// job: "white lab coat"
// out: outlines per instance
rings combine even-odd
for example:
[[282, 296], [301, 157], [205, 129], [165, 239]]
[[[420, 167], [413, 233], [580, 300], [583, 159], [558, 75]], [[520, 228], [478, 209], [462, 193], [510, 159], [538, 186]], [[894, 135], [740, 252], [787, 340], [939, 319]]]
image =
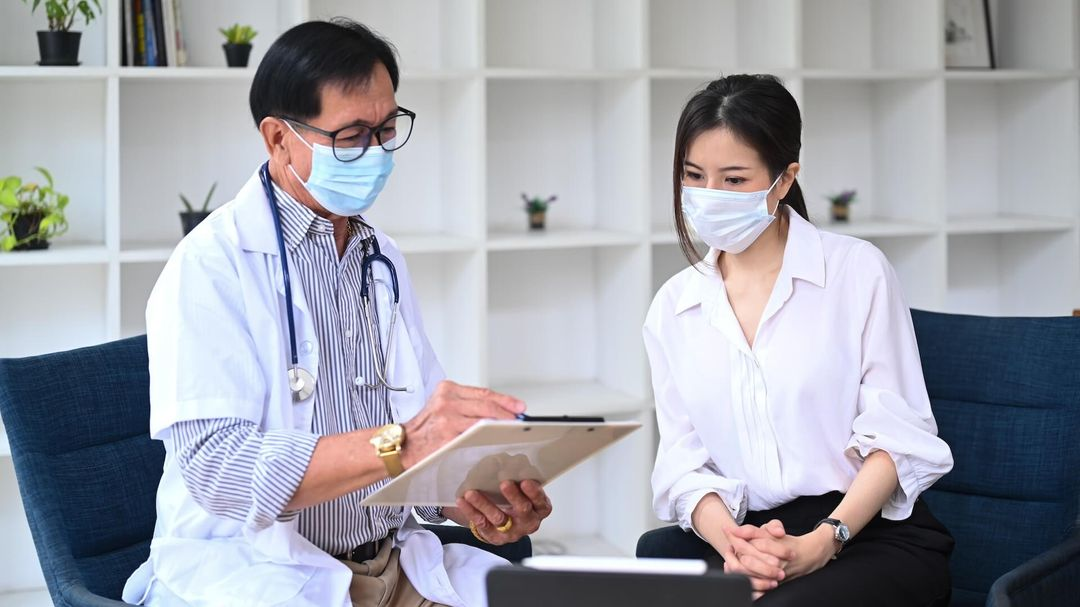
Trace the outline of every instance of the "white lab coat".
[[[172, 425], [184, 420], [228, 417], [249, 420], [264, 430], [310, 431], [314, 398], [294, 404], [287, 382], [289, 351], [285, 293], [272, 217], [257, 171], [233, 200], [220, 208], [179, 244], [162, 273], [148, 302], [147, 319], [151, 384], [151, 437], [165, 442], [167, 453], [157, 499], [158, 518], [149, 559], [129, 578], [122, 597], [129, 602], [162, 605], [275, 605], [348, 606], [351, 571], [343, 564], [299, 535], [296, 520], [259, 524], [252, 515], [244, 522], [216, 517], [200, 507], [186, 489], [169, 438]], [[484, 551], [461, 545], [442, 546], [436, 536], [409, 519], [394, 538], [405, 574], [423, 596], [435, 602], [456, 606], [486, 605], [484, 578], [490, 568], [507, 562]], [[443, 374], [424, 332], [403, 256], [392, 240], [377, 231], [382, 250], [394, 263], [400, 279], [401, 313], [388, 366], [389, 380], [414, 386], [413, 393], [390, 393], [393, 418], [402, 423], [419, 412]], [[319, 344], [298, 271], [290, 270], [300, 364], [318, 378]], [[380, 319], [388, 319], [385, 296], [377, 300]]]

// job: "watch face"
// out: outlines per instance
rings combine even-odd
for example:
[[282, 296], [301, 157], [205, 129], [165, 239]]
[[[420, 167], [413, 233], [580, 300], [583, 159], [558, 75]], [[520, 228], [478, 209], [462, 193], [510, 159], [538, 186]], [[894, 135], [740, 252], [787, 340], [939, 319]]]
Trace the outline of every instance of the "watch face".
[[836, 526], [836, 534], [835, 532], [836, 539], [842, 543], [846, 543], [850, 538], [850, 530], [846, 524], [842, 523]]
[[403, 436], [403, 430], [401, 426], [397, 424], [392, 424], [385, 427], [384, 428], [381, 434], [389, 441], [394, 444], [401, 443]]
[[383, 427], [373, 436], [370, 442], [379, 450], [391, 450], [397, 448], [401, 444], [403, 437], [403, 431], [400, 425], [392, 424]]

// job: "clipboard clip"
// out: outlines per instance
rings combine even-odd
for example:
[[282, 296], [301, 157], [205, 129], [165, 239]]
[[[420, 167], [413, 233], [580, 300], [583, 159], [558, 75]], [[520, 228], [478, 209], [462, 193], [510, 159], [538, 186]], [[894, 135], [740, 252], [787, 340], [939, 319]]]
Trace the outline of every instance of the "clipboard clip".
[[565, 415], [561, 416], [531, 416], [524, 414], [517, 414], [517, 420], [525, 422], [537, 422], [542, 423], [546, 422], [557, 423], [605, 423], [604, 417], [570, 416]]

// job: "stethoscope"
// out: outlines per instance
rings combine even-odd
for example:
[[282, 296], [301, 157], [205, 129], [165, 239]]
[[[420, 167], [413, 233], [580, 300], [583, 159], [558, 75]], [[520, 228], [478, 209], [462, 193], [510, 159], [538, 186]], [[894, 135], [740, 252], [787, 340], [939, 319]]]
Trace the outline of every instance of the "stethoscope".
[[[377, 239], [373, 237], [370, 239], [371, 251], [366, 253], [361, 263], [361, 308], [367, 322], [367, 335], [378, 382], [365, 382], [365, 387], [372, 388], [384, 387], [388, 390], [396, 392], [413, 392], [412, 386], [397, 387], [388, 382], [386, 366], [391, 354], [394, 343], [394, 331], [399, 314], [400, 298], [399, 285], [395, 267], [390, 260], [382, 253]], [[289, 385], [294, 401], [304, 401], [314, 393], [316, 381], [313, 375], [299, 364], [293, 309], [291, 283], [281, 222], [267, 162], [260, 168], [260, 176], [265, 195], [271, 209], [278, 247], [286, 299], [289, 303], [286, 310], [291, 359], [288, 374]], [[378, 327], [372, 307], [371, 296], [375, 291], [375, 285], [378, 281], [374, 276], [373, 263], [382, 263], [388, 272], [393, 297], [387, 342], [388, 346], [385, 353], [379, 351]]]

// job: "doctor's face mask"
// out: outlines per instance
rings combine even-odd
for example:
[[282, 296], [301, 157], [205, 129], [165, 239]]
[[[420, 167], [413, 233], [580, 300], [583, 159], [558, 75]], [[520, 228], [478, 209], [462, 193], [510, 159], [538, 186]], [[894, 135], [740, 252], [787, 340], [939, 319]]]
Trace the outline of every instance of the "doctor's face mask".
[[[300, 178], [291, 164], [287, 167], [316, 201], [328, 211], [336, 215], [348, 217], [359, 215], [370, 209], [381, 192], [394, 166], [393, 152], [374, 142], [363, 152], [358, 148], [350, 148], [336, 142], [330, 146], [307, 142], [295, 129], [291, 120], [285, 119], [285, 123], [294, 136], [312, 152], [310, 174], [306, 181]], [[394, 139], [385, 143], [386, 148], [393, 150], [399, 147]], [[303, 128], [314, 128], [298, 123]]]

